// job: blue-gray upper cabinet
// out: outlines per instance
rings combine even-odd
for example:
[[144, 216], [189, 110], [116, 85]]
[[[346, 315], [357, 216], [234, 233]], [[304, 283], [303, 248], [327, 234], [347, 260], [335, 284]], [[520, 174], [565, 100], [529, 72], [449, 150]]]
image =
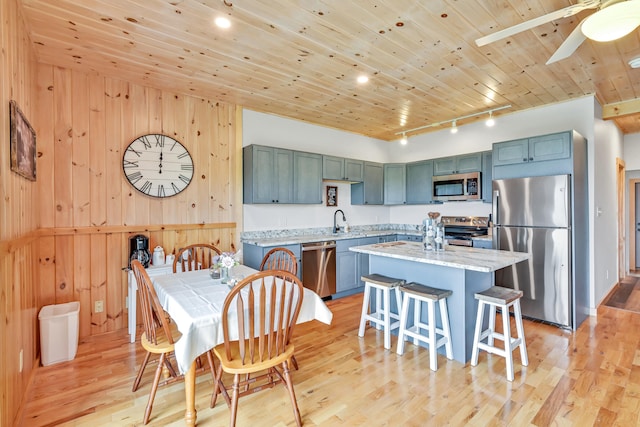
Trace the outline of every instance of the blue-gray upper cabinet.
[[433, 198], [433, 187], [432, 183], [433, 171], [433, 163], [433, 160], [423, 161], [408, 163], [406, 165], [406, 204], [426, 204], [432, 202]]
[[384, 164], [384, 205], [395, 205], [406, 204], [406, 164]]
[[540, 136], [497, 143], [493, 144], [493, 165], [496, 166], [552, 160], [567, 159], [571, 157], [571, 134], [567, 132]]
[[323, 179], [332, 180], [359, 181], [363, 181], [364, 161], [360, 160], [350, 159], [332, 156], [323, 155]]
[[382, 205], [384, 201], [383, 198], [384, 175], [383, 164], [371, 162], [364, 162], [363, 182], [354, 184], [351, 185], [351, 203], [354, 205]]
[[293, 184], [294, 198], [293, 203], [302, 204], [322, 204], [322, 155], [318, 154], [295, 151], [293, 153]]
[[445, 175], [457, 173], [479, 172], [482, 168], [482, 155], [479, 151], [478, 153], [472, 153], [463, 155], [434, 159], [433, 175]]
[[243, 194], [244, 203], [293, 203], [293, 152], [289, 150], [255, 145], [251, 145], [243, 148], [243, 179], [244, 183]]
[[482, 201], [486, 203], [492, 203], [492, 151], [482, 152], [482, 170], [481, 181]]
[[364, 161], [360, 160], [350, 159], [346, 158], [348, 159], [344, 159], [345, 167], [345, 180], [354, 181], [363, 181], [364, 177]]

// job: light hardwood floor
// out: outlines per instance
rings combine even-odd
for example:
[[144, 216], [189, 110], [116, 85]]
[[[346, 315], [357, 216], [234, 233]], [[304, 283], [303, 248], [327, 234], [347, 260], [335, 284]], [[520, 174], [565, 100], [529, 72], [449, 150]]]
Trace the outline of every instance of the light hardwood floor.
[[[534, 426], [638, 426], [640, 407], [640, 314], [603, 306], [574, 333], [537, 322], [524, 321], [530, 365], [521, 367], [519, 353], [515, 351], [515, 379], [511, 384], [506, 380], [504, 358], [481, 353], [478, 367], [447, 360], [440, 354], [437, 372], [429, 371], [428, 350], [407, 343], [403, 357], [382, 348], [382, 334], [369, 328], [363, 339], [357, 337], [361, 294], [327, 303], [335, 315], [331, 327], [315, 321], [297, 326], [295, 333], [296, 355], [300, 368], [292, 374], [304, 426], [422, 426], [427, 425]], [[141, 425], [153, 369], [149, 369], [138, 392], [132, 394], [131, 386], [143, 354], [140, 343], [130, 344], [124, 331], [81, 342], [76, 360], [38, 369], [30, 390], [21, 425], [28, 426], [122, 426]], [[237, 426], [276, 426], [295, 425], [286, 389], [281, 386], [240, 399]], [[182, 382], [159, 390], [152, 413], [150, 426], [183, 425], [184, 395]], [[209, 409], [212, 379], [204, 374], [198, 377], [196, 402], [199, 426], [226, 426], [230, 411], [220, 398], [215, 409]], [[450, 307], [451, 315], [455, 315], [456, 307]]]

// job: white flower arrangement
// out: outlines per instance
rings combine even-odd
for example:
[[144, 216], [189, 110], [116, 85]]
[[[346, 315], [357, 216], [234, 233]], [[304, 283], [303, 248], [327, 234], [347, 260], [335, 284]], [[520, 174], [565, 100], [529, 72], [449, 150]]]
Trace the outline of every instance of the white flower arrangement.
[[237, 253], [236, 254], [229, 252], [223, 252], [223, 253], [214, 257], [213, 262], [216, 267], [221, 268], [226, 268], [228, 269], [235, 266], [239, 264]]

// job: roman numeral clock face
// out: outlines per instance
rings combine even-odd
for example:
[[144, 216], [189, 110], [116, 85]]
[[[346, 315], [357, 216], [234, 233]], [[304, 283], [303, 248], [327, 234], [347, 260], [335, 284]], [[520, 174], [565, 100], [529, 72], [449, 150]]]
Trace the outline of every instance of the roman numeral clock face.
[[159, 134], [148, 134], [136, 138], [126, 149], [123, 156], [123, 168], [126, 179], [139, 191], [148, 196], [159, 198], [174, 196], [186, 189], [192, 179], [194, 170], [193, 161], [188, 151], [182, 144], [171, 137]]

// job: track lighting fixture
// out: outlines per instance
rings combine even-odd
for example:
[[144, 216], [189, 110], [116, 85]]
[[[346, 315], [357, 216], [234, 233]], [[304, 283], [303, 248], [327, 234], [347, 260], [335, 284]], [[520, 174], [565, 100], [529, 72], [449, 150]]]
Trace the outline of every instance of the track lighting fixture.
[[511, 105], [507, 105], [505, 106], [499, 107], [455, 118], [419, 127], [398, 132], [394, 135], [402, 135], [400, 142], [404, 145], [406, 144], [407, 138], [406, 134], [431, 127], [436, 127], [448, 123], [452, 123], [450, 131], [453, 133], [457, 133], [458, 129], [457, 125], [457, 121], [486, 114], [488, 113], [489, 117], [486, 122], [486, 126], [493, 126], [495, 123], [492, 113], [504, 109], [511, 108]]

